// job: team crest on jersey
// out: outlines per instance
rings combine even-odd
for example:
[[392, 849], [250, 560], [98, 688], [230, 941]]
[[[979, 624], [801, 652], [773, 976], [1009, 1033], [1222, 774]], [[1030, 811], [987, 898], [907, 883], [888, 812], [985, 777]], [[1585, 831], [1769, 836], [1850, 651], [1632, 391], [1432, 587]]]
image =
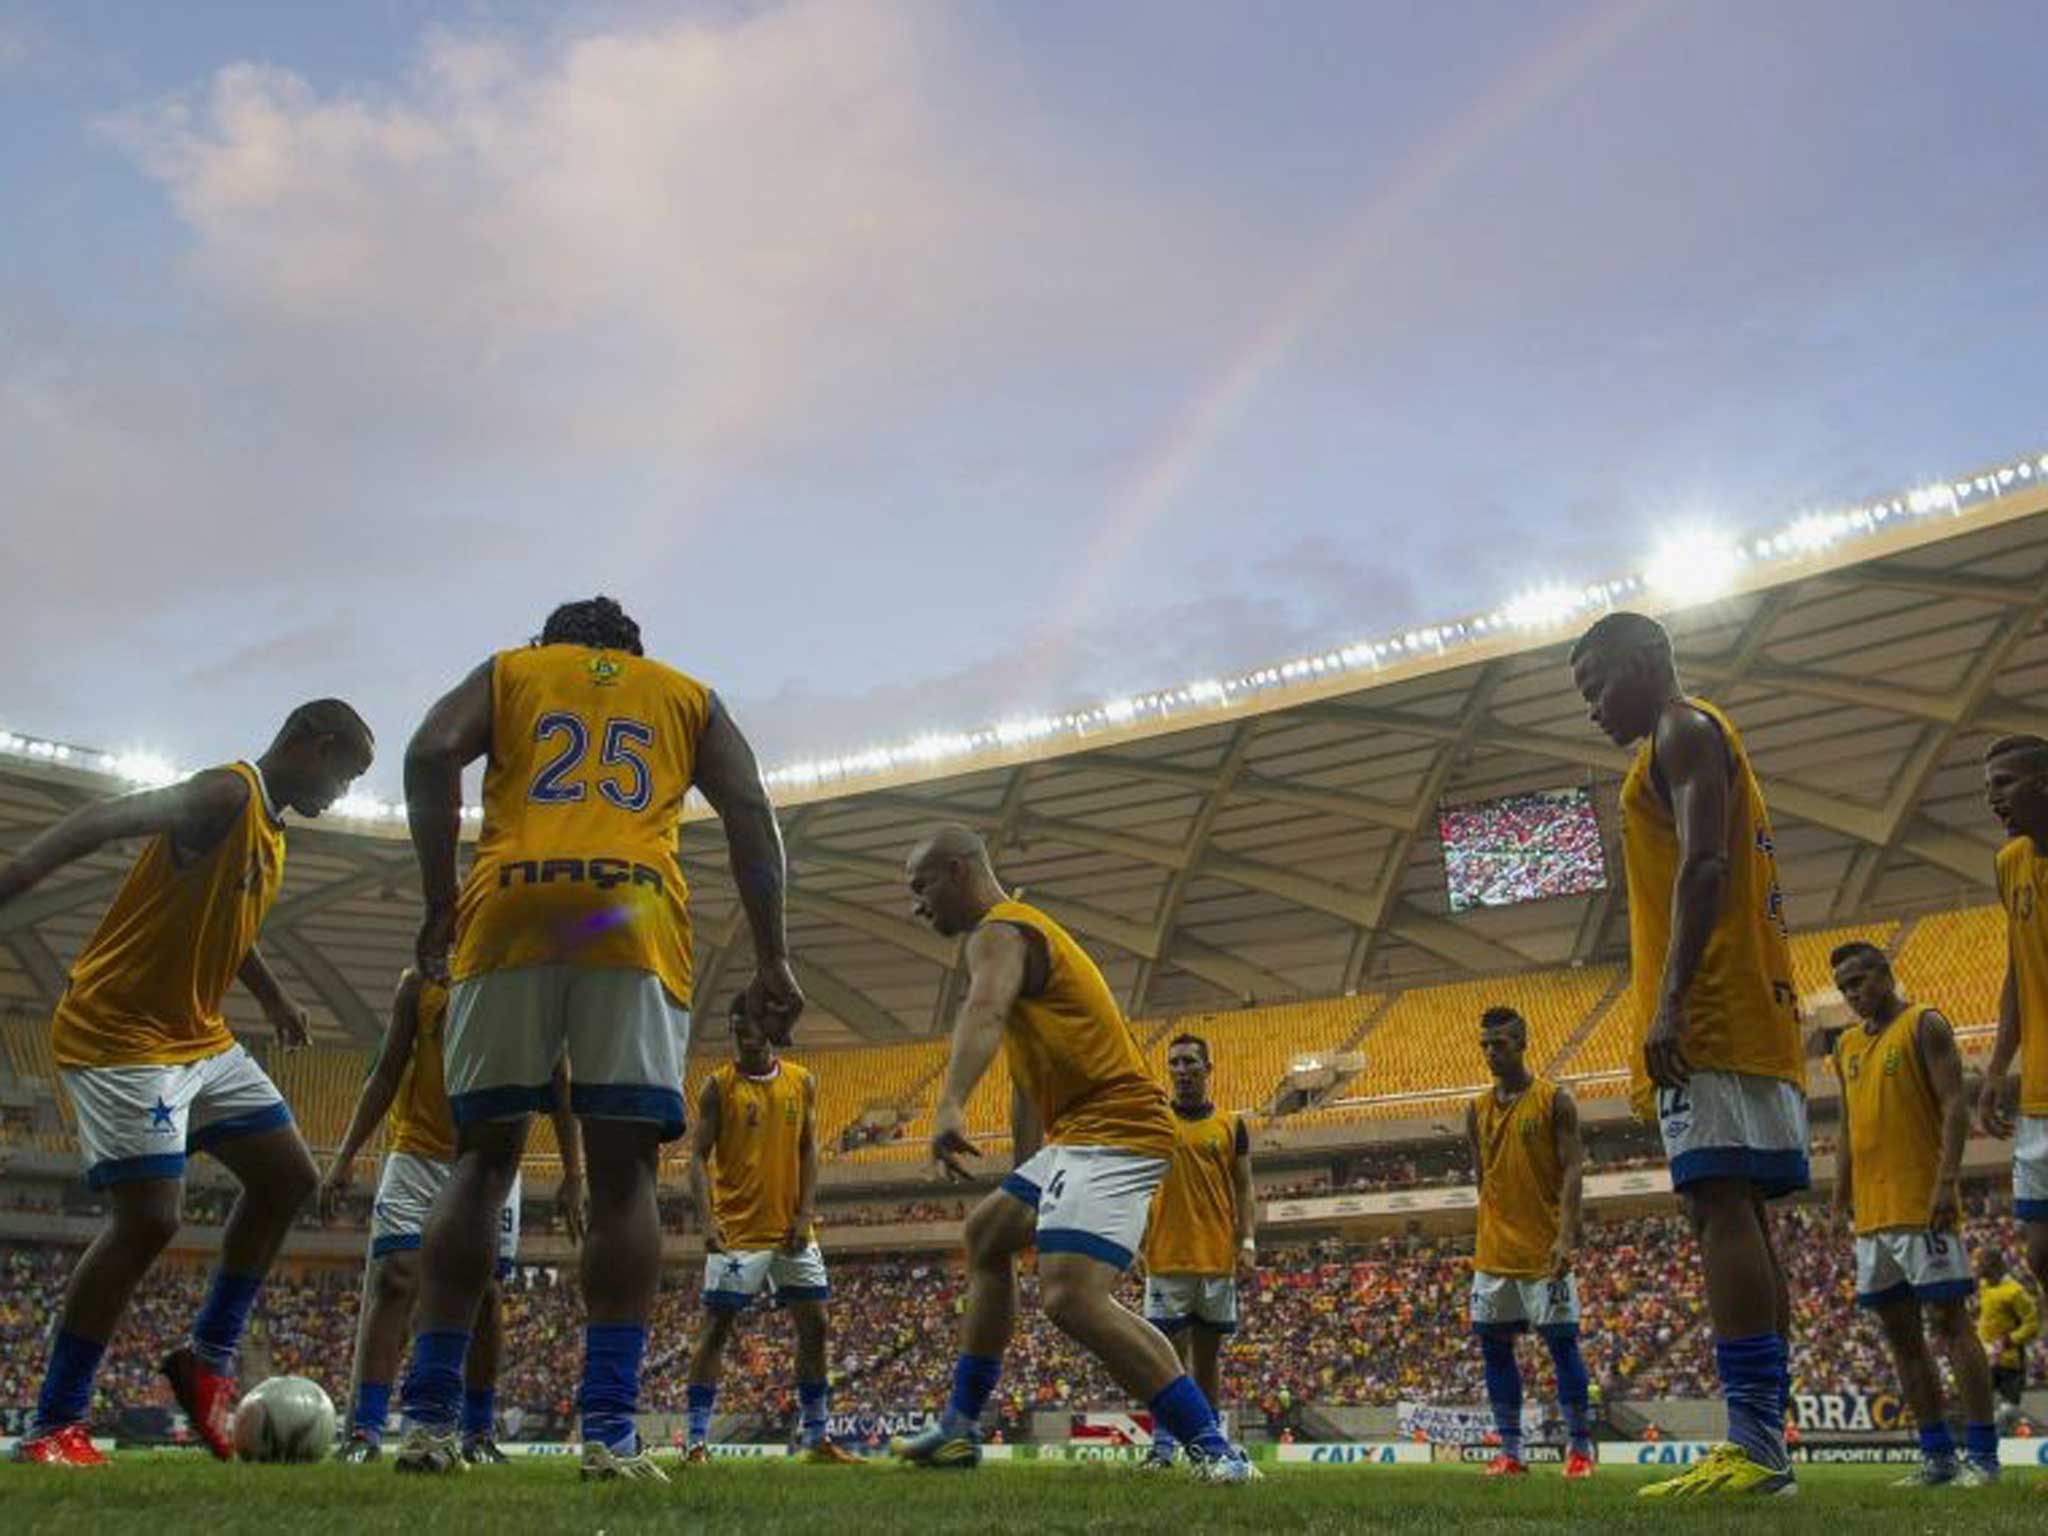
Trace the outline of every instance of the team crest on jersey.
[[1884, 1075], [1888, 1077], [1897, 1075], [1902, 1059], [1901, 1051], [1896, 1047], [1891, 1047], [1885, 1054], [1883, 1066]]
[[615, 685], [623, 670], [620, 663], [605, 653], [599, 652], [588, 659], [585, 664], [588, 675], [595, 686], [603, 687]]
[[1519, 1122], [1519, 1131], [1524, 1139], [1532, 1139], [1539, 1133], [1539, 1123], [1535, 1116], [1525, 1116]]

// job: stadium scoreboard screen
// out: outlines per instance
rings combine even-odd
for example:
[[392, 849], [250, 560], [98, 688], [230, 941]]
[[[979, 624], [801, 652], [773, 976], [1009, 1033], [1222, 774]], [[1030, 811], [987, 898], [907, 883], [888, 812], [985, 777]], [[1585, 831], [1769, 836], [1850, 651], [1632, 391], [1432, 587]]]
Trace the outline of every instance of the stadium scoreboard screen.
[[1608, 885], [1608, 871], [1598, 818], [1589, 789], [1566, 787], [1440, 807], [1437, 818], [1452, 912], [1485, 906], [1503, 906], [1594, 891]]

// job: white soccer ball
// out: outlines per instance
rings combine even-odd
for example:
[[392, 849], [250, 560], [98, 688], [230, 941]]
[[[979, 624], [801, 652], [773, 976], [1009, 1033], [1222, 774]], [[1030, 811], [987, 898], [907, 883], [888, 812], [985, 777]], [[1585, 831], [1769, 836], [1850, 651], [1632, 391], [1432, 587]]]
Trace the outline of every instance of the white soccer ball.
[[269, 1378], [243, 1396], [235, 1411], [234, 1438], [238, 1457], [248, 1462], [315, 1462], [327, 1456], [333, 1444], [337, 1414], [329, 1395], [315, 1382], [299, 1375]]

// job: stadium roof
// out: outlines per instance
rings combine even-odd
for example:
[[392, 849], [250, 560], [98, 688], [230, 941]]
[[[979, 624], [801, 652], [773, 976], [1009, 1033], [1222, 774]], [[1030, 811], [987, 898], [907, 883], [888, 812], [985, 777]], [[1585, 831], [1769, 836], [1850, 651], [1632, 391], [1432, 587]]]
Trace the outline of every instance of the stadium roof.
[[[1690, 578], [1713, 577], [1723, 594], [1668, 613], [1687, 680], [1742, 725], [1772, 804], [1791, 921], [1798, 929], [1985, 898], [1998, 831], [1981, 807], [1979, 754], [1991, 733], [2047, 730], [2048, 458], [1889, 503], [1797, 522], [1771, 539], [1692, 546], [1663, 577], [1528, 595], [1502, 612], [1085, 711], [775, 773], [792, 862], [791, 941], [814, 1009], [804, 1033], [810, 1043], [919, 1037], [942, 1028], [961, 992], [957, 948], [909, 919], [900, 865], [920, 830], [947, 819], [986, 829], [1005, 877], [1075, 930], [1134, 1014], [1210, 1010], [1618, 957], [1626, 938], [1619, 890], [1450, 913], [1435, 819], [1440, 804], [1574, 784], [1591, 786], [1614, 864], [1615, 797], [1626, 756], [1591, 729], [1564, 667], [1564, 649], [1595, 608], [1615, 602], [1666, 610]], [[418, 917], [417, 883], [400, 824], [386, 820], [294, 829], [285, 891], [264, 934], [273, 963], [314, 1006], [319, 1033], [335, 1043], [373, 1039]], [[0, 913], [0, 999], [46, 1008], [126, 866], [112, 850], [53, 879]], [[111, 758], [14, 736], [0, 740], [0, 844], [15, 849], [74, 804], [119, 788]], [[717, 998], [744, 980], [748, 948], [716, 821], [696, 809], [682, 839], [697, 918], [699, 997]], [[259, 1029], [253, 1008], [237, 1000], [235, 1022]]]

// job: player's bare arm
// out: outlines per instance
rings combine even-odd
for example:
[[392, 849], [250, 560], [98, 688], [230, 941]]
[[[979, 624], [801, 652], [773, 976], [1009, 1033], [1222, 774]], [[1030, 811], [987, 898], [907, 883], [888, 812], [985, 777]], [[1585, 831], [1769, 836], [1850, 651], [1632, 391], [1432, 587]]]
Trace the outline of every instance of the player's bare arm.
[[1248, 1132], [1242, 1116], [1234, 1119], [1233, 1134], [1237, 1140], [1238, 1154], [1232, 1164], [1233, 1222], [1237, 1265], [1241, 1278], [1248, 1278], [1256, 1268], [1257, 1259], [1256, 1242], [1257, 1205]]
[[710, 1190], [708, 1167], [714, 1152], [720, 1126], [720, 1103], [715, 1079], [707, 1079], [700, 1093], [697, 1109], [697, 1121], [692, 1133], [691, 1156], [687, 1172], [688, 1188], [708, 1253], [723, 1252]]
[[793, 1257], [804, 1252], [815, 1218], [815, 1204], [819, 1162], [817, 1146], [815, 1116], [815, 1078], [805, 1080], [804, 1105], [800, 1134], [798, 1187], [796, 1209], [783, 1238], [783, 1253]]
[[977, 927], [966, 941], [965, 955], [970, 977], [969, 991], [956, 1020], [945, 1076], [934, 1115], [931, 1158], [956, 1179], [972, 1176], [961, 1158], [979, 1155], [966, 1133], [965, 1104], [1000, 1049], [1003, 1027], [1025, 984], [1028, 955], [1027, 940], [1013, 925], [994, 923]]
[[293, 1000], [269, 966], [259, 947], [252, 945], [237, 972], [238, 978], [255, 999], [273, 1028], [279, 1043], [286, 1051], [302, 1048], [310, 1042], [310, 1016], [307, 1009]]
[[[1845, 1230], [1853, 1227], [1854, 1174], [1851, 1139], [1844, 1126], [1844, 1132], [1837, 1137], [1835, 1181], [1830, 1201], [1830, 1215]], [[1847, 1105], [1847, 1083], [1842, 1071], [1841, 1060], [1838, 1054], [1834, 1059], [1834, 1070], [1837, 1078], [1839, 1102]]]
[[587, 1212], [583, 1174], [580, 1124], [571, 1107], [569, 1066], [565, 1058], [557, 1062], [551, 1079], [552, 1097], [550, 1114], [562, 1163], [562, 1172], [556, 1193], [556, 1211], [571, 1244], [580, 1244], [584, 1235]]
[[1661, 1088], [1675, 1088], [1687, 1082], [1691, 1071], [1683, 1049], [1686, 1024], [1685, 1001], [1718, 917], [1729, 877], [1728, 828], [1730, 809], [1730, 771], [1726, 743], [1710, 718], [1690, 707], [1676, 703], [1662, 712], [1654, 735], [1653, 756], [1668, 792], [1679, 846], [1679, 859], [1672, 899], [1671, 936], [1664, 963], [1657, 1010], [1644, 1039], [1647, 1074]]
[[1464, 1118], [1464, 1134], [1474, 1174], [1475, 1195], [1483, 1197], [1484, 1163], [1476, 1123], [1476, 1107], [1468, 1101]]
[[753, 750], [715, 693], [710, 700], [710, 715], [697, 746], [693, 781], [721, 819], [727, 841], [730, 865], [754, 947], [756, 966], [746, 992], [748, 1015], [764, 1025], [772, 1042], [785, 1046], [806, 1003], [790, 963], [785, 922], [786, 856], [778, 822]]
[[1993, 1048], [1985, 1069], [1977, 1107], [1979, 1124], [1986, 1134], [1999, 1138], [2009, 1137], [2013, 1130], [2012, 1116], [2005, 1102], [2010, 1069], [2020, 1043], [2020, 1022], [2016, 975], [2008, 933], [2008, 959], [1999, 999], [1998, 1024]]
[[453, 943], [458, 890], [457, 867], [461, 811], [461, 774], [467, 765], [488, 753], [490, 747], [493, 661], [486, 660], [432, 706], [409, 742], [403, 766], [409, 828], [421, 877], [425, 911], [416, 943], [416, 964], [427, 979], [447, 981], [448, 955]]
[[176, 785], [116, 797], [80, 807], [30, 843], [0, 869], [0, 908], [54, 872], [112, 843], [141, 837], [168, 836], [180, 865], [203, 854], [223, 837], [246, 808], [250, 791], [245, 779], [230, 770], [205, 770]]
[[1949, 1022], [1934, 1009], [1923, 1010], [1916, 1026], [1916, 1048], [1942, 1123], [1942, 1137], [1939, 1169], [1930, 1201], [1927, 1226], [1931, 1229], [1953, 1229], [1961, 1223], [1959, 1176], [1969, 1128], [1969, 1112], [1964, 1086], [1963, 1063]]
[[1553, 1275], [1562, 1277], [1569, 1271], [1574, 1253], [1582, 1237], [1582, 1217], [1584, 1150], [1580, 1121], [1575, 1101], [1566, 1088], [1560, 1086], [1555, 1089], [1552, 1104], [1552, 1136], [1561, 1172], [1559, 1225], [1552, 1252]]
[[319, 1207], [323, 1218], [329, 1219], [353, 1182], [354, 1163], [388, 1113], [413, 1052], [417, 1036], [418, 999], [423, 982], [417, 971], [408, 968], [402, 975], [391, 1004], [389, 1018], [377, 1058], [361, 1086], [347, 1129], [320, 1182]]

